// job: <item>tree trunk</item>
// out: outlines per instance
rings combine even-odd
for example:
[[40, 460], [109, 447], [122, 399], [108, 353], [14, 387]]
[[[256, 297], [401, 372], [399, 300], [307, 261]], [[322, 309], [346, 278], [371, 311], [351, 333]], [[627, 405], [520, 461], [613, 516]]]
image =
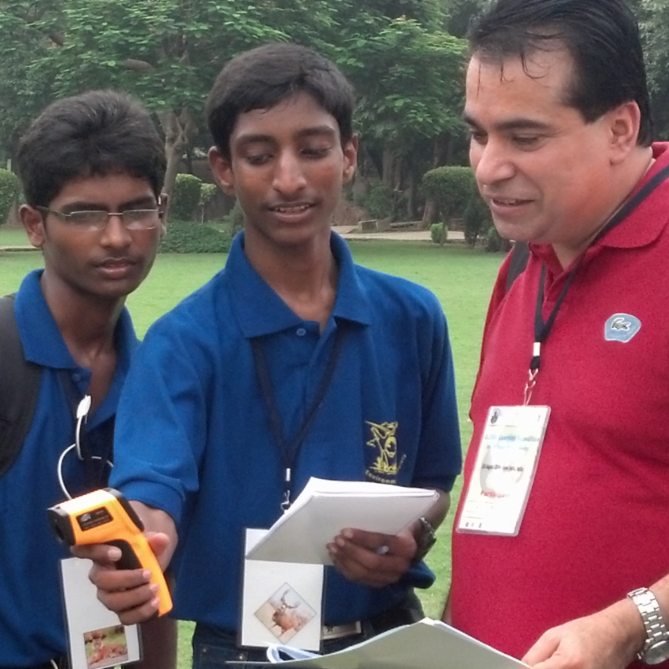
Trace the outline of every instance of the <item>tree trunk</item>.
[[409, 165], [407, 177], [408, 182], [407, 199], [407, 206], [408, 214], [411, 220], [415, 220], [417, 216], [417, 182], [415, 170], [413, 165]]
[[393, 188], [394, 168], [394, 155], [390, 149], [384, 148], [383, 152], [382, 177], [382, 181], [383, 185], [391, 189]]
[[164, 191], [170, 199], [173, 195], [175, 182], [183, 156], [195, 132], [195, 124], [190, 112], [183, 109], [179, 115], [173, 109], [158, 115], [165, 135], [165, 147], [167, 159], [167, 169], [165, 178]]
[[421, 225], [421, 229], [425, 230], [429, 228], [431, 224], [437, 222], [439, 212], [438, 211], [438, 207], [435, 201], [428, 199], [426, 202]]
[[452, 157], [450, 148], [452, 143], [450, 140], [450, 136], [448, 133], [444, 133], [437, 136], [434, 141], [433, 146], [432, 167], [435, 168], [442, 165], [450, 164], [450, 158]]

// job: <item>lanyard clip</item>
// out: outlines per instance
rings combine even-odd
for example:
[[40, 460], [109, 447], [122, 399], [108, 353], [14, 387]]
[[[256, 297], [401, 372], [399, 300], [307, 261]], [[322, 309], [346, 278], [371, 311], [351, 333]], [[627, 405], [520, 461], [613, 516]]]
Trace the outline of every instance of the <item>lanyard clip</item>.
[[524, 400], [523, 404], [526, 406], [529, 404], [532, 394], [534, 388], [536, 384], [536, 379], [539, 372], [538, 368], [534, 369], [530, 369], [528, 373], [528, 380], [525, 387], [524, 392]]
[[290, 497], [292, 473], [290, 467], [286, 467], [284, 474], [284, 498], [280, 506], [281, 510], [285, 513], [291, 505]]
[[90, 395], [85, 395], [78, 405], [76, 412], [76, 419], [75, 440], [77, 457], [80, 461], [84, 459], [81, 449], [81, 432], [82, 424], [86, 422], [91, 407], [92, 399]]

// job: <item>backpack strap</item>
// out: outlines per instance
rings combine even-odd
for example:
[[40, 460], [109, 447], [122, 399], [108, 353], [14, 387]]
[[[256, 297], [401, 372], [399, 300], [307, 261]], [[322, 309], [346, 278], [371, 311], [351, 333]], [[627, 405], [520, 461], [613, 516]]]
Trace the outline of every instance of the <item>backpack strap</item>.
[[509, 292], [512, 286], [515, 281], [525, 269], [529, 260], [530, 254], [529, 247], [526, 242], [515, 242], [511, 251], [511, 257], [509, 265], [509, 269], [506, 280], [505, 293]]
[[41, 377], [41, 369], [39, 365], [26, 361], [14, 313], [14, 294], [0, 298], [0, 477], [4, 474], [13, 464], [21, 449], [32, 422], [37, 402]]

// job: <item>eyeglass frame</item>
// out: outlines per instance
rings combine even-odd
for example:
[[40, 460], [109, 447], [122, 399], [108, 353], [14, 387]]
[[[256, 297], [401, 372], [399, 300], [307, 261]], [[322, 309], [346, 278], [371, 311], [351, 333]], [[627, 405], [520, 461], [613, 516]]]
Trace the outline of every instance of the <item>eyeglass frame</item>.
[[[124, 225], [125, 229], [132, 231], [145, 231], [154, 229], [159, 226], [164, 214], [164, 210], [161, 205], [160, 198], [155, 208], [144, 208], [130, 209], [120, 212], [109, 212], [103, 209], [79, 210], [73, 211], [68, 213], [46, 207], [37, 204], [34, 208], [45, 214], [52, 214], [63, 222], [73, 226], [76, 229], [87, 229], [101, 232], [108, 224], [110, 217], [115, 216], [119, 217]], [[138, 221], [127, 221], [126, 216], [138, 212], [150, 212], [156, 214], [156, 220], [154, 225], [148, 226], [143, 224], [137, 227]], [[99, 222], [95, 223], [78, 223], [72, 220], [72, 217], [78, 214], [94, 214], [99, 217]], [[103, 223], [102, 215], [107, 216]]]

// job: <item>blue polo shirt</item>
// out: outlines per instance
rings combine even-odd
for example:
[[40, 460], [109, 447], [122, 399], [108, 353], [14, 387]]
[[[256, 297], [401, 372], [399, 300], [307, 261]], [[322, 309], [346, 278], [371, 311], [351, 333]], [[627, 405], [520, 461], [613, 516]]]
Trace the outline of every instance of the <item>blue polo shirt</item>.
[[[46, 508], [65, 500], [57, 479], [57, 462], [64, 448], [73, 442], [74, 428], [73, 405], [86, 394], [91, 373], [74, 362], [46, 303], [39, 283], [41, 269], [26, 275], [16, 296], [15, 313], [26, 358], [42, 367], [40, 390], [33, 422], [20, 453], [12, 466], [0, 479], [0, 666], [20, 667], [40, 664], [67, 651], [60, 583], [59, 560], [69, 556], [69, 551], [57, 542], [47, 522]], [[109, 392], [87, 425], [91, 452], [96, 455], [109, 451], [113, 433], [113, 422], [122, 384], [137, 342], [128, 312], [123, 310], [116, 331], [118, 356], [117, 367]], [[64, 460], [64, 480], [73, 496], [86, 491], [84, 467], [72, 453]]]
[[[173, 564], [176, 574], [174, 616], [233, 630], [237, 630], [244, 528], [268, 528], [281, 514], [283, 464], [280, 449], [274, 439], [258, 379], [250, 339], [259, 338], [287, 440], [297, 433], [322, 378], [338, 327], [345, 329], [342, 351], [324, 401], [307, 434], [293, 466], [293, 499], [311, 476], [341, 480], [368, 480], [449, 490], [462, 465], [452, 359], [445, 318], [436, 297], [422, 286], [355, 265], [345, 241], [333, 233], [331, 245], [340, 270], [334, 310], [321, 334], [318, 323], [303, 320], [290, 310], [249, 264], [243, 250], [243, 232], [234, 241], [224, 270], [151, 327], [135, 358], [119, 406], [115, 442], [116, 465], [111, 482], [129, 497], [166, 511], [176, 522], [180, 540]], [[351, 583], [328, 567], [324, 621], [332, 625], [362, 619], [387, 609], [404, 596], [409, 585], [428, 586], [435, 578], [424, 566], [409, 573], [401, 584], [379, 590]]]

